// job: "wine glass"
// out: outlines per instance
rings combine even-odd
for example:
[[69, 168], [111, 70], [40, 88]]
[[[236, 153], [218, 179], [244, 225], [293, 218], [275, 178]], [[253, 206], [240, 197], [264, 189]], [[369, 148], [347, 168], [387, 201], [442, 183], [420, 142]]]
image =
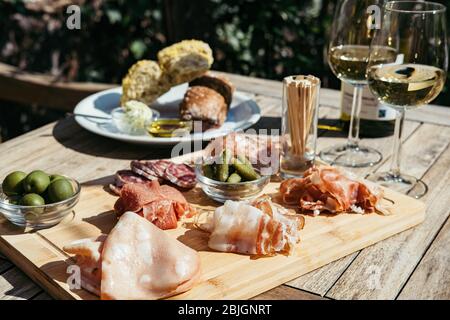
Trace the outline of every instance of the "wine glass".
[[[363, 90], [367, 82], [366, 72], [370, 50], [370, 45], [376, 24], [371, 10], [375, 5], [377, 9], [385, 2], [380, 0], [339, 0], [336, 9], [332, 29], [328, 53], [329, 64], [334, 74], [341, 80], [354, 86], [354, 93], [348, 139], [346, 144], [331, 147], [321, 151], [320, 158], [326, 162], [336, 165], [348, 167], [366, 167], [375, 165], [382, 160], [382, 154], [375, 149], [359, 145], [359, 129]], [[381, 62], [390, 58], [391, 51], [384, 52], [380, 50], [377, 58]]]
[[[381, 29], [376, 32], [372, 44], [373, 50], [369, 56], [368, 73], [369, 87], [379, 101], [395, 109], [397, 113], [392, 164], [389, 172], [369, 174], [368, 179], [416, 198], [420, 198], [426, 193], [428, 188], [424, 182], [412, 176], [402, 174], [400, 170], [401, 138], [404, 119], [406, 110], [420, 107], [429, 103], [437, 97], [444, 87], [448, 62], [448, 54], [446, 28], [446, 7], [440, 3], [409, 1], [391, 1], [385, 4]], [[395, 57], [390, 62], [380, 63], [376, 58], [376, 47], [389, 47], [396, 51]]]

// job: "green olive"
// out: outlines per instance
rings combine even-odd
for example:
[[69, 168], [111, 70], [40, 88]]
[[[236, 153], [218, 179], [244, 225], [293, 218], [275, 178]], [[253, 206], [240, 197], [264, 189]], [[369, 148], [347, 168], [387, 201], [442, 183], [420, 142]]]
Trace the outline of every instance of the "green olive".
[[64, 176], [56, 174], [54, 174], [50, 176], [50, 182], [52, 182], [59, 179], [66, 179]]
[[25, 206], [40, 206], [45, 205], [45, 200], [39, 195], [34, 193], [30, 193], [23, 196], [20, 201], [20, 205]]
[[49, 184], [48, 191], [48, 196], [51, 202], [54, 203], [62, 201], [67, 199], [73, 196], [74, 194], [74, 189], [72, 185], [68, 180], [64, 178], [65, 179], [58, 179]]
[[32, 193], [41, 194], [45, 192], [50, 183], [50, 179], [48, 175], [44, 172], [40, 170], [36, 170], [27, 175], [23, 182], [23, 188], [26, 193]]
[[12, 197], [8, 197], [8, 203], [12, 204], [13, 205], [20, 205], [20, 202], [21, 196], [10, 196]]
[[20, 171], [16, 171], [7, 175], [2, 184], [2, 188], [4, 193], [8, 196], [14, 196], [19, 195], [23, 193], [23, 187], [22, 183], [26, 176], [27, 176], [26, 173]]

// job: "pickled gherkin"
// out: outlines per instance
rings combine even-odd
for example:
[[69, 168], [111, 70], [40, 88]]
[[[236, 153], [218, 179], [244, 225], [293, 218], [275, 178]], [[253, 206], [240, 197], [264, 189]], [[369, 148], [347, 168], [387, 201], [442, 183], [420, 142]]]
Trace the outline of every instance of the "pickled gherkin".
[[230, 175], [227, 181], [229, 183], [240, 183], [242, 180], [241, 176], [239, 175], [240, 174], [234, 173]]
[[213, 166], [211, 165], [203, 165], [203, 172], [204, 176], [205, 176], [210, 179], [214, 179], [214, 175], [215, 175]]
[[224, 150], [215, 160], [212, 164], [208, 163], [203, 164], [202, 169], [203, 175], [208, 178], [218, 181], [234, 184], [247, 181], [253, 181], [259, 179], [260, 175], [256, 172], [251, 163], [245, 156], [241, 155], [234, 156], [230, 150]]
[[250, 164], [242, 162], [241, 160], [237, 159], [233, 160], [233, 165], [237, 173], [243, 178], [247, 181], [253, 181], [259, 179], [260, 177], [259, 175]]
[[217, 164], [217, 170], [216, 175], [219, 181], [224, 182], [226, 182], [229, 176], [229, 166], [232, 158], [231, 153], [229, 150], [224, 150]]

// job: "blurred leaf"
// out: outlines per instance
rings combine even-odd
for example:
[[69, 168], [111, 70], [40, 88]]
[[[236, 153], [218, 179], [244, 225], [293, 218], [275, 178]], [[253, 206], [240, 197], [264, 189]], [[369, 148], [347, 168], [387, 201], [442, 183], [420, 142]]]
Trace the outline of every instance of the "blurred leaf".
[[108, 18], [111, 24], [114, 24], [121, 21], [122, 17], [120, 11], [112, 9], [107, 9], [106, 12]]
[[130, 47], [131, 52], [132, 52], [135, 59], [141, 59], [144, 55], [145, 52], [147, 48], [146, 44], [141, 40], [137, 40], [133, 41]]

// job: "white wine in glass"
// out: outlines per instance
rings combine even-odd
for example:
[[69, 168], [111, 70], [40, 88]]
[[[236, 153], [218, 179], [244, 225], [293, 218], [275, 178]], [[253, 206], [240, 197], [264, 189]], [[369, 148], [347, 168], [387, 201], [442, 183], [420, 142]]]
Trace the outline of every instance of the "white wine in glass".
[[391, 1], [385, 4], [381, 30], [376, 32], [372, 44], [373, 51], [379, 46], [389, 46], [397, 52], [396, 56], [390, 61], [383, 63], [377, 61], [376, 55], [370, 54], [368, 69], [368, 80], [370, 89], [381, 102], [393, 108], [397, 111], [396, 127], [394, 137], [394, 143], [392, 164], [389, 172], [376, 173], [369, 175], [368, 179], [416, 198], [424, 196], [428, 189], [425, 183], [419, 179], [412, 176], [401, 173], [400, 167], [401, 153], [401, 138], [404, 119], [406, 110], [421, 107], [431, 102], [439, 95], [443, 88], [447, 77], [448, 57], [446, 26], [446, 8], [442, 4], [430, 2], [406, 1]]
[[380, 101], [391, 106], [413, 108], [417, 108], [429, 103], [437, 97], [443, 89], [446, 79], [446, 72], [442, 69], [432, 66], [414, 64], [388, 65], [383, 66], [377, 65], [370, 69], [370, 86], [373, 92], [375, 92]]
[[[360, 113], [364, 86], [367, 85], [367, 77], [366, 73], [370, 51], [370, 45], [374, 31], [373, 26], [373, 17], [368, 9], [376, 4], [380, 6], [385, 2], [380, 0], [339, 0], [336, 7], [328, 53], [329, 64], [334, 74], [341, 80], [354, 86], [354, 93], [348, 139], [346, 144], [334, 146], [321, 151], [320, 158], [329, 164], [350, 167], [367, 167], [379, 163], [382, 159], [382, 154], [375, 149], [360, 145], [359, 138]], [[379, 62], [389, 61], [395, 54], [395, 50], [388, 46], [379, 46], [377, 53]]]
[[[330, 48], [329, 58], [330, 64], [337, 75], [337, 77], [343, 81], [356, 85], [358, 84], [365, 85], [367, 84], [367, 78], [366, 73], [368, 64], [368, 60], [370, 52], [370, 46], [354, 45], [347, 45]], [[392, 58], [396, 56], [396, 52], [395, 49], [388, 47], [378, 47], [376, 52], [377, 58], [377, 62], [381, 64], [388, 61], [392, 61]]]

